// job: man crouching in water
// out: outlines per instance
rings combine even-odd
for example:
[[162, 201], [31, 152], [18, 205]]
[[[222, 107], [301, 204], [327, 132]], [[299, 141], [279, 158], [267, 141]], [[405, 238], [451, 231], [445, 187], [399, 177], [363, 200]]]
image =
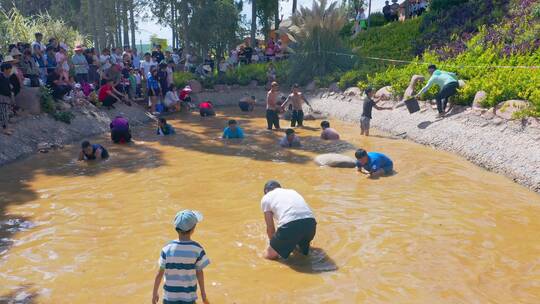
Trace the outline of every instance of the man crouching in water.
[[[283, 189], [278, 181], [270, 180], [264, 186], [264, 195], [261, 201], [261, 205], [264, 215], [267, 233], [269, 240], [269, 246], [264, 253], [263, 257], [270, 260], [275, 260], [281, 258], [287, 259], [291, 252], [296, 249], [301, 253], [305, 255], [309, 255], [310, 244], [316, 233], [316, 222], [313, 214], [310, 208], [301, 195], [293, 189]], [[277, 223], [278, 228], [276, 232], [275, 228], [274, 219]]]
[[109, 156], [108, 152], [104, 147], [99, 144], [92, 144], [88, 141], [83, 141], [81, 145], [82, 150], [80, 151], [78, 160], [81, 161], [86, 160], [107, 159]]

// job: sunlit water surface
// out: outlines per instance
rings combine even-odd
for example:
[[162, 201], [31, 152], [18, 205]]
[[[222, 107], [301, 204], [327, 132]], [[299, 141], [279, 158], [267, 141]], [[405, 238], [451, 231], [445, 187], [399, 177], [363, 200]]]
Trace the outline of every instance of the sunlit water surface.
[[[107, 145], [112, 156], [109, 161], [91, 164], [75, 162], [78, 146], [34, 156], [0, 169], [0, 302], [10, 300], [31, 303], [149, 303], [160, 250], [165, 243], [176, 237], [171, 222], [177, 210], [189, 208], [201, 211], [205, 217], [193, 237], [204, 246], [212, 263], [206, 270], [207, 293], [212, 303], [540, 303], [540, 196], [502, 177], [479, 168], [456, 156], [406, 141], [383, 136], [362, 138], [356, 125], [330, 121], [342, 136], [342, 142], [320, 142], [318, 122], [308, 121], [307, 128], [297, 130], [305, 145], [301, 150], [286, 150], [276, 147], [281, 133], [266, 131], [261, 108], [256, 119], [232, 110], [209, 119], [186, 115], [169, 117], [178, 132], [177, 136], [165, 138], [155, 137], [153, 125], [138, 129], [133, 133], [137, 143], [126, 146], [111, 145], [106, 135], [92, 140]], [[278, 179], [284, 186], [298, 190], [313, 208], [319, 223], [312, 256], [308, 258], [292, 257], [287, 264], [262, 260], [260, 255], [267, 243], [260, 203], [263, 184], [267, 179]], [[321, 168], [312, 161], [319, 153], [338, 152], [352, 156], [356, 147], [383, 152], [394, 159], [397, 175], [372, 181], [350, 169]], [[218, 141], [222, 129], [230, 117], [238, 119], [248, 138], [240, 143]]]

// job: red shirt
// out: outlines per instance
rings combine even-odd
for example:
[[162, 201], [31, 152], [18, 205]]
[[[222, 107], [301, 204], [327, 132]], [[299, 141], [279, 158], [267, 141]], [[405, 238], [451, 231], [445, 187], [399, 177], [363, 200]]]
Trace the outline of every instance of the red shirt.
[[101, 87], [98, 94], [98, 98], [100, 102], [103, 102], [107, 97], [112, 90], [112, 85], [106, 84], [102, 86]]
[[213, 108], [211, 103], [209, 102], [204, 102], [199, 105], [200, 109], [211, 109]]
[[181, 90], [179, 98], [182, 100], [185, 100], [186, 96], [187, 98], [191, 92], [191, 90], [184, 89], [182, 90]]

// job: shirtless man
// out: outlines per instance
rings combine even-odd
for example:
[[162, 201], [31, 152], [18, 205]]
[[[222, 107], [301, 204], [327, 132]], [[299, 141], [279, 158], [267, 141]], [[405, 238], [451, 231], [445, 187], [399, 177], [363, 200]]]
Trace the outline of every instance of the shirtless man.
[[272, 130], [273, 125], [278, 131], [280, 128], [278, 111], [279, 113], [279, 107], [277, 103], [279, 94], [279, 86], [277, 82], [272, 82], [270, 91], [267, 94], [266, 117], [268, 126], [268, 130]]
[[286, 101], [281, 105], [283, 110], [289, 103], [292, 104], [293, 110], [291, 122], [291, 127], [295, 127], [298, 122], [298, 126], [302, 127], [303, 125], [304, 112], [302, 107], [304, 102], [311, 108], [311, 106], [303, 94], [299, 90], [299, 85], [295, 84], [293, 87], [292, 92], [288, 97]]

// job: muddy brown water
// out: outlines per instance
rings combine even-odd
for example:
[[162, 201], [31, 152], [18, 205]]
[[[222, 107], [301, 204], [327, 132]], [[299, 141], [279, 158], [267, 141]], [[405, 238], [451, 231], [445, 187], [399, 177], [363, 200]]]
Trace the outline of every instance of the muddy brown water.
[[[150, 303], [154, 275], [161, 246], [176, 236], [171, 221], [178, 210], [189, 208], [201, 211], [205, 217], [193, 237], [204, 246], [212, 264], [205, 270], [208, 297], [212, 303], [540, 303], [540, 196], [503, 177], [479, 168], [456, 156], [382, 134], [362, 139], [357, 126], [336, 121], [330, 123], [343, 135], [341, 142], [320, 142], [318, 122], [308, 120], [306, 128], [297, 130], [305, 145], [300, 150], [286, 150], [276, 147], [281, 133], [265, 131], [262, 110], [253, 118], [231, 109], [215, 118], [203, 119], [194, 115], [169, 117], [178, 133], [175, 137], [157, 138], [151, 125], [134, 131], [136, 143], [126, 146], [111, 145], [106, 135], [92, 139], [108, 147], [112, 157], [108, 161], [88, 164], [74, 161], [79, 146], [33, 156], [0, 169], [0, 302], [35, 303]], [[286, 263], [264, 261], [260, 255], [267, 243], [260, 203], [263, 184], [267, 179], [277, 179], [286, 187], [298, 190], [314, 210], [319, 224], [312, 254], [309, 258], [293, 257]], [[338, 152], [353, 156], [355, 148], [360, 146], [369, 150], [383, 152], [392, 157], [398, 173], [392, 177], [370, 180], [350, 169], [321, 168], [314, 164], [313, 159], [319, 153]], [[230, 116], [238, 119], [248, 137], [242, 142], [224, 142], [217, 139]]]

